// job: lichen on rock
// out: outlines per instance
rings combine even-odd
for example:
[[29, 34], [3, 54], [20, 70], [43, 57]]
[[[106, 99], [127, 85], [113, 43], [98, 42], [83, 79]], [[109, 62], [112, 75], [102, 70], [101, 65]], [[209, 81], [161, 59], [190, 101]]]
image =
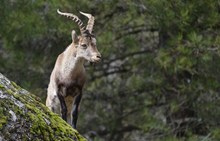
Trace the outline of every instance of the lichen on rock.
[[32, 141], [36, 140], [51, 141], [61, 140], [72, 141], [70, 140], [79, 141], [86, 141], [86, 139], [80, 135], [80, 134], [64, 121], [60, 117], [60, 116], [56, 114], [51, 112], [45, 105], [41, 103], [39, 98], [31, 94], [14, 83], [10, 81], [0, 73], [0, 132], [0, 141], [14, 140], [19, 141], [31, 140]]

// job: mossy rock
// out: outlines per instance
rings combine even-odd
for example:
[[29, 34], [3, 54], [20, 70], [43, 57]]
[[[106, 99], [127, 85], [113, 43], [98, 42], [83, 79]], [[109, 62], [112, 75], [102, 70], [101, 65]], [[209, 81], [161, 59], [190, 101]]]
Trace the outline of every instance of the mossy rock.
[[60, 117], [60, 116], [51, 112], [45, 105], [40, 102], [40, 99], [21, 88], [14, 83], [10, 81], [0, 73], [0, 141], [10, 141], [8, 140], [15, 141], [36, 141], [34, 140], [41, 141], [39, 140], [48, 141], [64, 140], [69, 141], [73, 140], [76, 141], [86, 141], [86, 139], [80, 135], [80, 134], [64, 121]]

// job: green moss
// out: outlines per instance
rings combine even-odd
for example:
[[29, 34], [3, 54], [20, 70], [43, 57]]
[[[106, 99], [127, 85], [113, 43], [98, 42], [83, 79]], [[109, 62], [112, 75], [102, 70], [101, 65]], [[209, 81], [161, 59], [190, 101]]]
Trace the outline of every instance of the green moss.
[[[42, 135], [42, 137], [44, 140], [55, 139], [58, 137], [62, 137], [61, 140], [72, 140], [71, 138], [76, 136], [76, 138], [83, 140], [83, 139], [78, 133], [74, 133], [78, 131], [75, 130], [69, 125], [64, 121], [63, 121], [59, 115], [53, 113], [46, 107], [41, 103], [37, 102], [33, 103], [34, 102], [26, 104], [25, 105], [30, 112], [28, 114], [29, 117], [32, 122], [31, 132], [37, 135]], [[64, 133], [65, 135], [69, 135], [69, 137], [64, 137]], [[45, 120], [50, 119], [47, 121]], [[44, 113], [42, 111], [43, 109]]]
[[11, 81], [12, 86], [14, 86], [14, 88], [18, 89], [22, 89], [22, 88], [18, 86], [15, 82]]
[[1, 116], [0, 121], [0, 129], [4, 128], [3, 127], [7, 122], [8, 118], [6, 114], [6, 109], [4, 108], [5, 104], [4, 102], [0, 102], [0, 118]]
[[2, 128], [7, 122], [7, 117], [2, 115], [1, 113], [0, 116], [1, 114], [0, 123], [0, 129], [2, 129]]
[[4, 86], [0, 84], [0, 89], [3, 88], [4, 88]]

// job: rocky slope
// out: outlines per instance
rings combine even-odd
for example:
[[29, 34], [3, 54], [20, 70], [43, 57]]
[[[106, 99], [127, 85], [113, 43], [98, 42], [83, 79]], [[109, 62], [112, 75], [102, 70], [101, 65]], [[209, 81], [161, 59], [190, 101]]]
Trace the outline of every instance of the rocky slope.
[[33, 141], [35, 140], [52, 141], [61, 140], [72, 141], [70, 140], [79, 141], [85, 141], [87, 140], [83, 137], [75, 130], [64, 121], [57, 115], [51, 112], [45, 105], [41, 103], [39, 98], [31, 94], [27, 91], [21, 88], [13, 82], [9, 80], [0, 73], [0, 141], [24, 141], [29, 140]]

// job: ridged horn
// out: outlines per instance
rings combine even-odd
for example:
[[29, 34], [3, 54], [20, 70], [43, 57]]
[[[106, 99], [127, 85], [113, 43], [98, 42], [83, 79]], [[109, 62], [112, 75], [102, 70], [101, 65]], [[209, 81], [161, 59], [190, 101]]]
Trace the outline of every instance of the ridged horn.
[[88, 30], [91, 34], [93, 29], [94, 24], [94, 20], [95, 20], [93, 16], [91, 14], [85, 13], [80, 11], [81, 14], [89, 18], [89, 20], [87, 24], [86, 30]]
[[57, 9], [57, 13], [61, 15], [71, 19], [72, 20], [77, 23], [80, 29], [81, 35], [85, 32], [85, 27], [83, 26], [83, 22], [75, 15], [74, 15], [71, 13], [65, 13], [58, 10], [60, 9]]

